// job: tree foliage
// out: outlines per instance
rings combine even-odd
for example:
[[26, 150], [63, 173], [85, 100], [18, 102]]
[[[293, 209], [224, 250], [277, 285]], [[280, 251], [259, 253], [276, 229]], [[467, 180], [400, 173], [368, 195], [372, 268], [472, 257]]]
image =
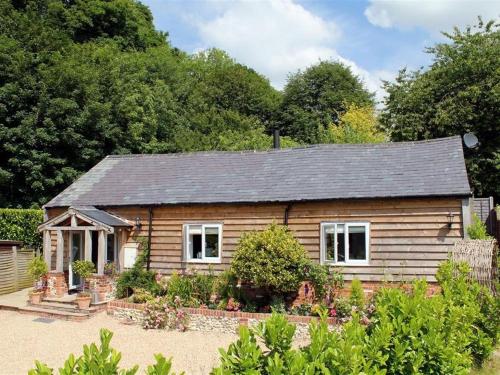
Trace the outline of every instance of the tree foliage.
[[449, 42], [437, 44], [426, 51], [433, 55], [433, 62], [428, 69], [410, 72], [405, 69], [401, 70], [395, 82], [383, 84], [388, 94], [380, 120], [393, 141], [418, 140], [458, 135], [473, 132], [478, 138], [481, 144], [476, 150], [465, 149], [467, 168], [476, 195], [489, 195], [500, 196], [500, 109], [500, 33], [499, 26], [493, 22], [484, 23], [480, 20], [476, 27], [469, 27], [462, 31], [457, 28], [451, 33], [444, 33]]
[[42, 236], [37, 228], [43, 221], [43, 210], [27, 209], [0, 209], [0, 239], [22, 241], [24, 247], [34, 249], [41, 249], [42, 245]]
[[359, 106], [374, 106], [373, 93], [368, 92], [359, 78], [353, 74], [350, 68], [339, 62], [324, 61], [310, 67], [304, 71], [300, 71], [290, 76], [284, 90], [282, 103], [276, 121], [284, 133], [304, 143], [323, 143], [326, 130], [331, 124], [338, 125], [340, 116], [347, 111], [348, 105], [353, 104]]
[[386, 138], [385, 132], [381, 131], [377, 117], [375, 113], [375, 108], [371, 106], [362, 107], [351, 104], [346, 106], [346, 111], [340, 115], [338, 124], [332, 124], [328, 127], [324, 138], [327, 143], [378, 143], [383, 142]]
[[[39, 206], [43, 204], [108, 154], [171, 152], [206, 150], [264, 149], [272, 147], [272, 137], [265, 132], [280, 101], [280, 94], [270, 86], [269, 81], [249, 68], [237, 63], [221, 50], [211, 50], [191, 56], [170, 46], [166, 34], [155, 31], [149, 9], [135, 0], [94, 0], [90, 1], [34, 0], [15, 1], [0, 0], [0, 206]], [[293, 141], [285, 139], [283, 145], [295, 145]]]

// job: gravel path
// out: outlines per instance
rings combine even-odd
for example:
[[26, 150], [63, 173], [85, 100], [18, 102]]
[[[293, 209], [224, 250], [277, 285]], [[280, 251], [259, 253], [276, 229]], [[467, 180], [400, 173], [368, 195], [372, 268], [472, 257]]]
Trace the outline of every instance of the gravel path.
[[184, 371], [188, 374], [208, 374], [212, 368], [218, 364], [219, 355], [217, 351], [219, 347], [227, 348], [229, 344], [237, 339], [237, 335], [229, 334], [188, 331], [183, 333], [179, 332], [158, 330], [147, 331], [137, 326], [125, 325], [103, 313], [83, 322], [71, 322], [56, 320], [49, 324], [34, 321], [35, 316], [19, 314], [15, 312], [5, 311], [0, 311], [0, 375], [25, 374], [33, 367], [35, 358], [57, 369], [62, 366], [64, 361], [70, 353], [81, 355], [83, 345], [93, 342], [99, 342], [99, 328], [107, 328], [114, 332], [112, 347], [122, 352], [121, 367], [128, 368], [137, 363], [141, 368], [140, 375], [146, 366], [154, 361], [153, 353], [161, 353], [167, 357], [173, 357], [173, 370], [178, 373]]

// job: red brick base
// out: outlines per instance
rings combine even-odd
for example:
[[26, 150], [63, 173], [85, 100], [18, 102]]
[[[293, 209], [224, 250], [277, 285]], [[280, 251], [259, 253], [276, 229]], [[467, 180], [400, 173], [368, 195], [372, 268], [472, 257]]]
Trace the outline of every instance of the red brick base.
[[46, 280], [45, 297], [61, 297], [68, 293], [68, 287], [65, 276], [64, 272], [50, 271], [47, 275]]

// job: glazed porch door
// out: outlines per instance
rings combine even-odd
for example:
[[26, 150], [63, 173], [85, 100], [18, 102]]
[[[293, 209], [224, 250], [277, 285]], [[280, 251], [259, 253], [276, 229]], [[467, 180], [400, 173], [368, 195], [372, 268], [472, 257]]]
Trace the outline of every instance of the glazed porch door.
[[69, 280], [69, 288], [72, 289], [77, 288], [81, 286], [81, 280], [79, 276], [74, 273], [72, 263], [77, 260], [83, 260], [83, 239], [84, 233], [80, 231], [75, 231], [70, 233], [70, 247]]

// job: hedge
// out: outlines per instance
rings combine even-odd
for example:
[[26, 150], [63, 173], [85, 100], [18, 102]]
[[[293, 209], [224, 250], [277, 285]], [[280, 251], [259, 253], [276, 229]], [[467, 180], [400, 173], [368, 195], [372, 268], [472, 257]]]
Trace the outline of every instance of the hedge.
[[43, 211], [35, 209], [6, 209], [0, 209], [0, 239], [5, 240], [13, 240], [22, 241], [25, 247], [29, 248], [38, 249], [42, 248], [42, 235], [38, 232], [37, 228], [43, 221]]

